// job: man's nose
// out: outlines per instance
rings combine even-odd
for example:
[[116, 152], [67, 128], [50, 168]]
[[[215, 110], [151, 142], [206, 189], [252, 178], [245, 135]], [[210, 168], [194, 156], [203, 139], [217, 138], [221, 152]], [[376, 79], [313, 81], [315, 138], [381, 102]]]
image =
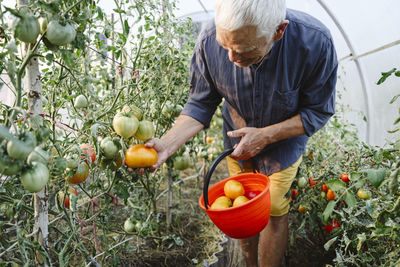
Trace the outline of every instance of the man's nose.
[[230, 48], [228, 55], [229, 53], [229, 59], [231, 62], [235, 62], [235, 60], [237, 60], [239, 55], [238, 53], [231, 49]]

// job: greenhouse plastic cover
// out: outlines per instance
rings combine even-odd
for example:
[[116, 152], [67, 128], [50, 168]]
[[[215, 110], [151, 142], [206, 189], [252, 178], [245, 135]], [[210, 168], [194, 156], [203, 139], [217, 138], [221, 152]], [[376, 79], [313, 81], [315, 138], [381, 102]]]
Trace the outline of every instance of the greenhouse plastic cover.
[[[400, 68], [400, 0], [351, 0], [287, 0], [287, 7], [307, 12], [320, 20], [331, 30], [340, 63], [338, 72], [337, 95], [337, 103], [345, 105], [345, 118], [357, 126], [361, 140], [373, 145], [383, 146], [388, 144], [388, 140], [393, 140], [400, 138], [398, 134], [391, 134], [387, 132], [395, 128], [393, 123], [398, 116], [398, 109], [400, 101], [389, 103], [394, 96], [400, 93], [400, 78], [391, 77], [381, 85], [376, 84], [381, 76], [381, 72], [389, 71], [394, 68]], [[195, 22], [200, 24], [213, 18], [213, 0], [182, 0], [177, 3], [178, 9], [175, 14], [179, 18], [190, 17]], [[115, 7], [112, 1], [102, 0], [98, 3], [103, 7], [106, 13], [110, 14]], [[10, 97], [1, 92], [1, 100], [5, 101]], [[388, 48], [382, 49], [383, 45]]]

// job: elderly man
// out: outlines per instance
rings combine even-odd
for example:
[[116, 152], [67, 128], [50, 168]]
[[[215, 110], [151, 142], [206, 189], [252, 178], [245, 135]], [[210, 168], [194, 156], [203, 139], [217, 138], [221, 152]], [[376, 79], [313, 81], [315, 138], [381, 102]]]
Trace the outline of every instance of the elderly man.
[[286, 8], [284, 0], [215, 0], [215, 21], [202, 31], [195, 47], [191, 67], [191, 81], [190, 96], [181, 114], [172, 128], [162, 138], [149, 140], [147, 146], [156, 148], [160, 159], [152, 168], [157, 168], [182, 145], [201, 130], [208, 127], [211, 119], [219, 103], [224, 99], [223, 112], [224, 148], [235, 148], [228, 161], [230, 175], [248, 171], [249, 158], [254, 158], [259, 171], [268, 175], [271, 180], [271, 215], [269, 223], [262, 232], [255, 236], [240, 240], [241, 247], [248, 266], [280, 266], [287, 244], [289, 199], [284, 197], [290, 188], [299, 166], [308, 138], [321, 128], [334, 113], [336, 75], [337, 71], [337, 59], [331, 36], [328, 30], [321, 22], [307, 14]]

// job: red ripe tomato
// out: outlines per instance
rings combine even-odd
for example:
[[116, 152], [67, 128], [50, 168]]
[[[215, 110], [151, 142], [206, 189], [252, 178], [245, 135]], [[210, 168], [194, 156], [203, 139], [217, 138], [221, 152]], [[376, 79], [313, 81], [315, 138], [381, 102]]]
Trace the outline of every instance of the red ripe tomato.
[[250, 192], [246, 192], [245, 196], [250, 200], [254, 198], [262, 192], [260, 191], [248, 191]]
[[340, 227], [340, 226], [337, 221], [338, 220], [334, 220], [333, 222], [327, 225], [325, 225], [325, 228], [326, 232], [330, 233], [333, 229]]
[[343, 173], [341, 174], [341, 178], [345, 183], [346, 181], [346, 183], [350, 181], [349, 176], [347, 173]]
[[75, 172], [72, 176], [68, 176], [64, 178], [70, 183], [73, 184], [79, 184], [86, 180], [89, 174], [89, 167], [85, 162], [81, 162], [78, 166]]
[[321, 189], [323, 192], [327, 192], [328, 190], [328, 186], [325, 184], [324, 183], [321, 187]]
[[[82, 156], [82, 160], [89, 164], [94, 162], [95, 162], [96, 158], [96, 154], [95, 153], [89, 144], [86, 143], [81, 145], [80, 148], [82, 150], [82, 154], [85, 154], [83, 155]], [[89, 158], [91, 162], [89, 163], [88, 160]]]
[[312, 187], [313, 186], [317, 184], [319, 182], [315, 181], [314, 182], [314, 177], [309, 177], [308, 181], [310, 186]]
[[[71, 194], [75, 194], [73, 195], [78, 196], [77, 191], [74, 187], [70, 186], [69, 186], [68, 190], [68, 194], [65, 196], [65, 200], [64, 205], [67, 209], [68, 208], [70, 207], [70, 202], [69, 197]], [[60, 203], [62, 203], [64, 200], [64, 191], [59, 191], [59, 193], [58, 194]]]
[[294, 200], [295, 200], [299, 193], [297, 189], [292, 189], [291, 195], [291, 199]]
[[335, 199], [336, 195], [334, 191], [330, 189], [328, 189], [327, 194], [326, 193], [327, 199], [328, 201], [333, 200]]

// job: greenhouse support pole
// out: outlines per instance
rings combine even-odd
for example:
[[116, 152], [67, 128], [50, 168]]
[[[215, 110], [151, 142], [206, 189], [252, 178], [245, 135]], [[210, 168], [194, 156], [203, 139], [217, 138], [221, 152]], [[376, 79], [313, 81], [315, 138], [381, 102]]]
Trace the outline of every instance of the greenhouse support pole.
[[366, 81], [365, 73], [363, 69], [362, 65], [357, 57], [357, 55], [353, 45], [349, 37], [344, 29], [330, 8], [326, 4], [324, 0], [317, 0], [317, 1], [327, 13], [331, 18], [341, 33], [353, 57], [361, 82], [362, 88], [364, 95], [364, 104], [366, 112], [367, 124], [366, 135], [366, 139], [367, 143], [370, 143], [371, 129], [370, 122], [373, 121], [371, 109], [372, 105], [370, 96], [369, 95], [368, 87]]
[[[40, 78], [39, 62], [37, 57], [33, 57], [28, 64], [25, 71], [25, 87], [27, 92], [28, 104], [28, 111], [34, 114], [42, 114], [43, 110], [41, 97], [42, 93]], [[39, 192], [34, 194], [34, 227], [33, 232], [38, 231], [35, 235], [35, 239], [46, 251], [48, 247], [48, 209], [49, 205], [46, 187]], [[43, 258], [40, 253], [35, 252], [35, 258], [36, 264], [47, 266], [46, 262]], [[29, 0], [17, 0], [18, 7], [29, 6]], [[24, 51], [28, 51], [29, 47], [26, 43]], [[44, 123], [40, 120], [40, 124]], [[43, 119], [39, 116], [41, 120]]]

